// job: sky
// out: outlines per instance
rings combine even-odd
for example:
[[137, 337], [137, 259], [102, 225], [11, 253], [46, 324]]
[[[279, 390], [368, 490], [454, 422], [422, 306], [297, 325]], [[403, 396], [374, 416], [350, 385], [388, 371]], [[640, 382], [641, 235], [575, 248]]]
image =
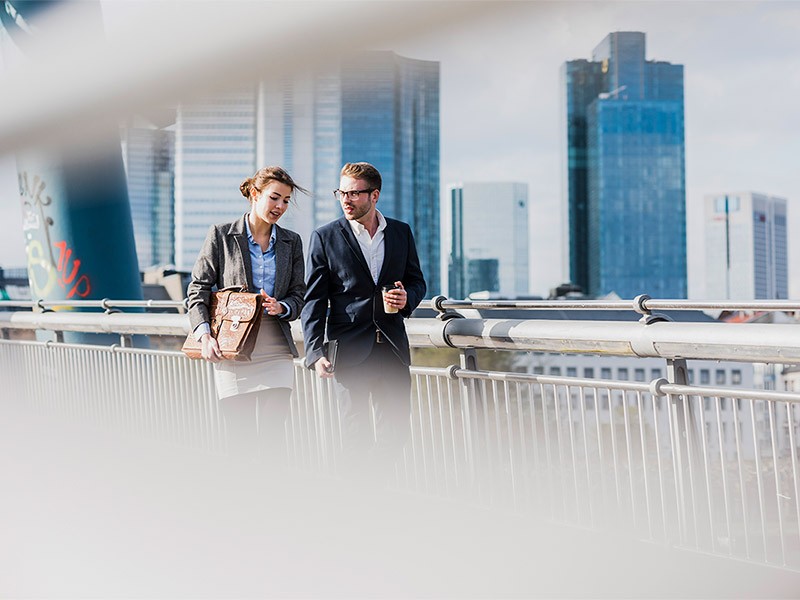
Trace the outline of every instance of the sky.
[[[611, 31], [641, 31], [647, 34], [647, 59], [683, 64], [685, 68], [686, 186], [689, 296], [696, 299], [705, 298], [702, 223], [702, 198], [710, 193], [754, 191], [785, 197], [789, 202], [789, 232], [800, 226], [800, 174], [796, 166], [800, 150], [800, 3], [788, 1], [754, 2], [666, 2], [662, 1], [592, 2], [507, 2], [469, 22], [407, 39], [388, 48], [408, 57], [441, 61], [441, 170], [442, 198], [451, 183], [465, 181], [520, 181], [529, 185], [531, 293], [542, 294], [568, 278], [565, 250], [562, 119], [560, 69], [564, 61], [591, 57], [592, 50]], [[0, 156], [0, 267], [14, 267], [26, 264], [13, 162]], [[800, 242], [789, 238], [790, 298], [800, 298]], [[113, 33], [115, 4], [106, 2], [107, 28]]]
[[[702, 204], [705, 194], [751, 190], [788, 198], [790, 223], [800, 224], [800, 175], [796, 166], [800, 150], [800, 3], [783, 2], [542, 2], [528, 3], [489, 21], [476, 22], [443, 40], [437, 36], [397, 49], [414, 57], [441, 60], [442, 185], [463, 180], [511, 180], [529, 183], [532, 293], [544, 293], [567, 274], [562, 248], [564, 237], [562, 106], [559, 70], [564, 61], [590, 57], [593, 49], [611, 31], [644, 31], [647, 37], [647, 59], [683, 64], [685, 72], [687, 246], [690, 297], [701, 298], [705, 295], [702, 225]], [[800, 298], [800, 244], [790, 238], [790, 296]]]

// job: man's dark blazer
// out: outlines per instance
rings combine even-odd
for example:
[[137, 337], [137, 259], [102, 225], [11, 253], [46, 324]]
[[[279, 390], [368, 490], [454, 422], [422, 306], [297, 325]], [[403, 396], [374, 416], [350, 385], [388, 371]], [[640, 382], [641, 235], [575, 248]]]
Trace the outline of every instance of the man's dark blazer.
[[[248, 291], [258, 293], [252, 287], [252, 268], [245, 221], [247, 214], [233, 222], [211, 226], [193, 269], [192, 278], [187, 290], [190, 325], [193, 331], [201, 322], [209, 322], [209, 309], [212, 290], [235, 286], [244, 286]], [[276, 276], [273, 297], [287, 305], [291, 315], [285, 319], [277, 319], [292, 354], [297, 357], [298, 353], [292, 337], [289, 321], [296, 319], [300, 316], [305, 288], [302, 242], [299, 234], [276, 225], [276, 240], [275, 244]]]
[[[406, 365], [410, 365], [410, 351], [404, 325], [404, 317], [408, 317], [424, 297], [426, 288], [412, 232], [407, 223], [387, 218], [384, 233], [384, 261], [376, 284], [349, 222], [343, 217], [317, 229], [312, 233], [307, 260], [307, 288], [302, 316], [307, 368], [313, 368], [314, 363], [324, 355], [323, 344], [326, 338], [339, 340], [336, 367], [351, 367], [360, 364], [369, 356], [375, 342], [377, 329], [388, 339], [395, 353]], [[393, 314], [384, 313], [381, 287], [399, 280], [407, 291], [407, 304], [400, 312]]]

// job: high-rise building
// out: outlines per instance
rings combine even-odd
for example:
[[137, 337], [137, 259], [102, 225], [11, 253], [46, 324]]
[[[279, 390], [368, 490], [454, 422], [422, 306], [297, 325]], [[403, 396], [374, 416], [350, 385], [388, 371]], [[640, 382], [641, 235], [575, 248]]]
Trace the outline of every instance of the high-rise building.
[[374, 164], [383, 176], [383, 188], [378, 206], [385, 215], [407, 222], [413, 230], [429, 297], [440, 293], [440, 227], [439, 62], [403, 58], [391, 52], [370, 52], [346, 63], [341, 73], [342, 89], [341, 162], [367, 161]]
[[257, 93], [256, 86], [248, 86], [207, 100], [178, 106], [175, 129], [175, 263], [180, 270], [190, 270], [193, 266], [210, 225], [238, 218], [249, 209], [247, 201], [240, 193], [238, 188], [243, 180], [254, 173], [256, 168], [256, 121]]
[[449, 241], [450, 251], [448, 270], [448, 296], [455, 298], [464, 298], [469, 294], [481, 291], [496, 292], [503, 296], [511, 297], [529, 294], [528, 184], [508, 182], [483, 182], [478, 183], [463, 183], [449, 187], [450, 197], [449, 215], [450, 229]]
[[706, 298], [716, 300], [788, 299], [787, 203], [785, 199], [752, 192], [706, 195], [705, 200]]
[[263, 165], [282, 164], [299, 184], [310, 190], [310, 198], [301, 195], [282, 219], [282, 224], [300, 233], [306, 243], [313, 229], [342, 215], [332, 192], [338, 187], [340, 167], [346, 162], [367, 161], [375, 165], [384, 177], [378, 208], [384, 215], [408, 222], [415, 236], [429, 295], [438, 293], [440, 286], [439, 205], [439, 63], [405, 58], [390, 52], [366, 52], [344, 62], [338, 69], [327, 73], [300, 74], [277, 81], [264, 82], [250, 90], [202, 105], [185, 106], [179, 111], [176, 147], [176, 209], [184, 213], [180, 221], [176, 214], [176, 229], [183, 228], [178, 262], [184, 269], [192, 266], [209, 224], [232, 218], [245, 211], [247, 205], [237, 201], [239, 182]]
[[174, 236], [174, 188], [173, 184], [174, 162], [174, 131], [158, 127], [148, 122], [137, 120], [122, 127], [122, 146], [138, 261], [140, 270], [155, 265], [174, 264], [175, 241]]
[[565, 194], [568, 208], [570, 272], [571, 279], [594, 297], [616, 292], [622, 298], [630, 298], [642, 293], [661, 298], [685, 298], [687, 293], [686, 254], [683, 66], [645, 59], [645, 34], [638, 32], [616, 32], [608, 35], [595, 49], [591, 60], [567, 61], [562, 69], [565, 112], [564, 135], [567, 142]]

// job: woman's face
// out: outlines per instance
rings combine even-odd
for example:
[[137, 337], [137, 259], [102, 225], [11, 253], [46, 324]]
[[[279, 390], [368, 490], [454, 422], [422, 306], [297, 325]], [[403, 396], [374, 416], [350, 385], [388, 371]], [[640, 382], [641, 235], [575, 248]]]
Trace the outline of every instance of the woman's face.
[[292, 188], [286, 184], [275, 181], [270, 181], [266, 187], [255, 198], [251, 199], [253, 213], [257, 218], [270, 224], [276, 223], [284, 213], [288, 207], [291, 198]]

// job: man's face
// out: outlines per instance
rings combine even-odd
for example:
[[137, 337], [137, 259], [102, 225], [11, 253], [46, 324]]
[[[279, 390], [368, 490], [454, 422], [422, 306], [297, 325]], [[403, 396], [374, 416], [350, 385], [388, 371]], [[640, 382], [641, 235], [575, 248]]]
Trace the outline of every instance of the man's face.
[[339, 190], [346, 193], [341, 196], [340, 203], [345, 216], [349, 220], [353, 220], [360, 221], [371, 214], [375, 209], [380, 191], [371, 189], [368, 183], [362, 179], [356, 179], [347, 176], [343, 176], [340, 181]]

